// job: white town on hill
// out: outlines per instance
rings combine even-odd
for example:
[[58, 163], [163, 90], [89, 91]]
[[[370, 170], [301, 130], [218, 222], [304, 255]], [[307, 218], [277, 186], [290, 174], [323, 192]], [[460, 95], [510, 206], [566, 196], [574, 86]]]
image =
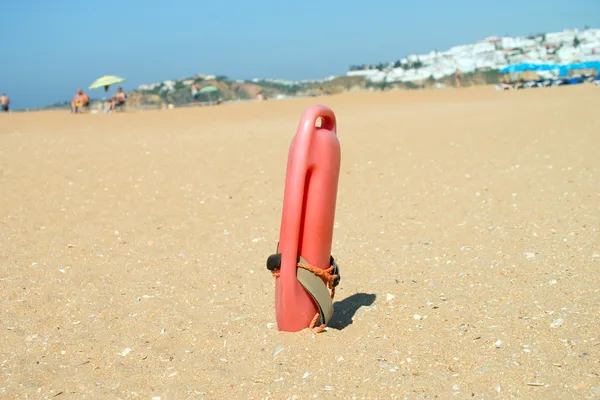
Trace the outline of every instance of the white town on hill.
[[[600, 29], [586, 29], [582, 31], [574, 30], [567, 30], [527, 37], [489, 37], [472, 44], [455, 46], [444, 52], [432, 52], [422, 55], [411, 55], [399, 61], [383, 66], [366, 66], [356, 67], [347, 72], [347, 76], [363, 76], [374, 82], [393, 81], [399, 81], [406, 82], [427, 79], [432, 76], [437, 79], [454, 74], [458, 68], [463, 74], [480, 70], [498, 70], [510, 65], [524, 63], [536, 64], [553, 62], [562, 64], [567, 63], [600, 60]], [[418, 65], [418, 68], [406, 68], [405, 65]]]
[[[352, 66], [345, 76], [361, 76], [372, 82], [408, 82], [421, 81], [431, 77], [438, 79], [455, 74], [456, 70], [466, 73], [489, 70], [498, 70], [512, 64], [529, 63], [568, 63], [600, 60], [600, 29], [589, 29], [580, 30], [576, 29], [554, 32], [525, 37], [489, 37], [472, 44], [459, 45], [444, 51], [432, 51], [426, 54], [408, 56], [400, 60], [378, 65]], [[195, 80], [188, 78], [182, 78], [178, 80], [168, 80], [159, 83], [139, 85], [138, 90], [150, 90], [161, 86], [161, 90], [172, 91], [177, 81], [181, 81], [185, 86], [189, 86]], [[254, 82], [263, 81], [289, 85], [330, 81], [338, 77], [331, 76], [323, 79], [297, 81], [257, 78], [250, 80]], [[214, 75], [197, 74], [205, 79], [214, 79]]]

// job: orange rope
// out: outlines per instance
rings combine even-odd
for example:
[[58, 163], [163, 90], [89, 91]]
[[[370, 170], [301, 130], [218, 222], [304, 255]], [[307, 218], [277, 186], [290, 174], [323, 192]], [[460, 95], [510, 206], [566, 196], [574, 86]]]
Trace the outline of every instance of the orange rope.
[[[335, 295], [335, 288], [332, 283], [338, 278], [338, 275], [330, 273], [333, 271], [334, 267], [332, 266], [326, 269], [321, 269], [308, 264], [298, 263], [297, 267], [305, 269], [311, 272], [325, 280], [328, 288], [331, 290], [331, 298], [333, 299]], [[318, 311], [313, 318], [309, 326], [309, 329], [313, 329], [318, 321], [320, 316]], [[320, 333], [325, 329], [326, 325], [325, 323], [318, 327], [315, 331], [315, 333]], [[272, 276], [276, 277], [280, 277], [280, 269], [272, 271]]]

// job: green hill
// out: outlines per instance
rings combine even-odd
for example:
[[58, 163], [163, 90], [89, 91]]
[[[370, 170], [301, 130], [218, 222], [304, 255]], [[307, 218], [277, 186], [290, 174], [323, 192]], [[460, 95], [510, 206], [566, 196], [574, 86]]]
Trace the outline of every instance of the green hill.
[[[200, 88], [211, 86], [216, 87], [219, 91], [201, 95], [200, 102], [206, 104], [215, 103], [219, 98], [225, 101], [254, 100], [260, 95], [267, 100], [284, 97], [313, 96], [324, 94], [334, 94], [355, 91], [392, 90], [410, 90], [428, 88], [455, 87], [454, 78], [450, 76], [437, 80], [431, 78], [417, 82], [396, 82], [376, 83], [359, 76], [343, 76], [321, 81], [303, 82], [284, 82], [272, 80], [235, 81], [223, 76], [205, 77], [198, 76], [147, 85], [143, 85], [138, 89], [126, 93], [128, 97], [127, 106], [133, 108], [157, 108], [172, 104], [177, 107], [193, 104], [190, 87], [192, 82], [197, 82]], [[500, 82], [501, 74], [496, 70], [470, 72], [463, 75], [462, 86], [468, 86], [494, 84]], [[64, 101], [47, 106], [42, 109], [68, 109], [71, 101]], [[92, 108], [97, 101], [92, 99]]]
[[172, 104], [176, 106], [192, 103], [191, 86], [192, 82], [196, 82], [201, 89], [207, 86], [215, 87], [219, 91], [201, 95], [200, 102], [213, 102], [220, 98], [225, 101], [248, 100], [255, 99], [260, 95], [267, 99], [282, 97], [309, 96], [324, 93], [337, 93], [349, 89], [353, 86], [365, 87], [366, 82], [365, 78], [345, 77], [340, 77], [327, 81], [319, 82], [289, 83], [270, 80], [236, 81], [230, 80], [226, 77], [220, 76], [206, 79], [202, 77], [187, 78], [150, 85], [142, 85], [146, 87], [128, 93], [130, 106]]

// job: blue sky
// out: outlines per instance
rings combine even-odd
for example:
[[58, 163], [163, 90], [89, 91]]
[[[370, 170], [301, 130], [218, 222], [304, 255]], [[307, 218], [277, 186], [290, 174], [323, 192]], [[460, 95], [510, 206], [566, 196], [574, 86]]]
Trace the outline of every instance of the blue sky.
[[410, 54], [446, 49], [454, 45], [468, 43], [493, 35], [525, 35], [568, 28], [600, 27], [600, 0], [577, 0], [572, 6], [563, 1], [545, 0], [488, 2], [479, 0], [464, 0], [312, 1], [259, 0], [253, 1], [150, 0], [94, 1], [2, 0], [0, 10], [0, 92], [6, 92], [12, 99], [14, 108], [35, 107], [71, 98], [77, 88], [82, 87], [93, 97], [101, 96], [101, 90], [87, 90], [88, 85], [100, 75], [111, 74], [127, 77], [124, 87], [128, 91], [140, 84], [194, 75], [199, 72], [220, 74], [240, 79], [259, 77], [294, 79], [320, 78], [333, 74], [345, 74], [349, 65], [396, 60]]

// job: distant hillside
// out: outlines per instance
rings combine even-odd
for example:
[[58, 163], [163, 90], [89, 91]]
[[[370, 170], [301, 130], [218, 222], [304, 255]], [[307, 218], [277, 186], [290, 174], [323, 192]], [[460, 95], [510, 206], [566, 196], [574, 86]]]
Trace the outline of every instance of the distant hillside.
[[133, 106], [140, 105], [151, 105], [172, 104], [176, 106], [192, 103], [191, 86], [195, 81], [201, 89], [207, 86], [218, 88], [217, 92], [202, 94], [199, 100], [209, 102], [214, 101], [219, 97], [225, 101], [248, 100], [255, 99], [260, 95], [266, 99], [316, 95], [322, 93], [338, 93], [356, 88], [364, 88], [366, 81], [363, 77], [338, 77], [323, 81], [303, 82], [280, 82], [273, 80], [257, 80], [247, 81], [231, 80], [226, 77], [198, 76], [171, 81], [166, 81], [149, 85], [142, 85], [135, 91], [128, 93], [130, 99], [129, 104]]
[[[430, 78], [411, 81], [374, 82], [365, 77], [366, 87], [384, 90], [389, 89], [405, 90], [424, 89], [439, 89], [451, 87], [456, 87], [456, 82], [454, 76], [447, 76], [437, 79], [432, 76], [428, 77]], [[501, 82], [503, 75], [497, 70], [482, 70], [462, 74], [461, 86], [465, 87], [487, 85], [497, 84]]]
[[[455, 80], [451, 77], [445, 77], [437, 80], [432, 78], [413, 82], [389, 82], [385, 83], [369, 81], [365, 76], [340, 76], [321, 82], [299, 83], [290, 84], [266, 80], [259, 80], [243, 82], [230, 80], [225, 77], [215, 79], [193, 78], [170, 81], [165, 85], [164, 83], [151, 85], [148, 89], [143, 88], [127, 92], [128, 99], [127, 106], [133, 108], [157, 108], [172, 104], [177, 107], [192, 104], [191, 87], [191, 82], [197, 81], [200, 88], [207, 86], [212, 86], [217, 88], [219, 92], [202, 95], [200, 102], [210, 103], [216, 101], [219, 97], [225, 101], [235, 101], [256, 99], [260, 93], [266, 100], [281, 98], [305, 96], [315, 96], [323, 94], [335, 94], [360, 91], [397, 90], [408, 90], [449, 87], [455, 87]], [[500, 83], [501, 75], [497, 70], [468, 73], [463, 75], [462, 86], [468, 86]], [[42, 109], [68, 109], [71, 101], [64, 101], [47, 106]], [[98, 100], [92, 98], [92, 107], [96, 107]]]
[[[169, 104], [178, 106], [192, 103], [191, 86], [192, 82], [197, 82], [200, 88], [211, 86], [217, 88], [218, 92], [202, 95], [199, 101], [214, 102], [219, 97], [225, 101], [232, 101], [256, 99], [259, 94], [268, 99], [303, 96], [314, 96], [322, 94], [335, 94], [354, 91], [377, 90], [408, 90], [426, 88], [454, 87], [456, 82], [450, 77], [445, 77], [437, 80], [432, 77], [426, 80], [411, 82], [389, 82], [384, 84], [373, 82], [362, 76], [341, 76], [318, 82], [296, 83], [282, 83], [270, 80], [238, 81], [233, 81], [223, 77], [208, 79], [200, 77], [188, 78], [145, 86], [137, 90], [128, 93], [129, 98], [128, 105], [132, 107], [141, 106], [159, 106]], [[478, 71], [464, 74], [462, 81], [463, 86], [494, 84], [500, 82], [501, 76], [495, 69], [491, 71]]]
[[[218, 90], [201, 95], [200, 102], [204, 104], [214, 103], [219, 99], [226, 101], [252, 100], [257, 98], [272, 99], [367, 90], [404, 90], [455, 87], [455, 74], [457, 70], [462, 72], [461, 86], [496, 84], [508, 78], [498, 72], [505, 66], [516, 63], [530, 63], [587, 61], [600, 59], [600, 30], [586, 27], [583, 31], [573, 30], [546, 33], [524, 37], [489, 37], [475, 43], [455, 46], [445, 51], [434, 51], [420, 55], [414, 54], [393, 62], [370, 65], [352, 65], [344, 76], [332, 76], [325, 79], [309, 81], [289, 81], [270, 79], [232, 80], [224, 76], [199, 74], [192, 77], [141, 85], [135, 90], [128, 92], [128, 107], [134, 108], [192, 105], [191, 85], [195, 82], [202, 88], [212, 86]], [[69, 102], [59, 102], [45, 108], [69, 108]]]

